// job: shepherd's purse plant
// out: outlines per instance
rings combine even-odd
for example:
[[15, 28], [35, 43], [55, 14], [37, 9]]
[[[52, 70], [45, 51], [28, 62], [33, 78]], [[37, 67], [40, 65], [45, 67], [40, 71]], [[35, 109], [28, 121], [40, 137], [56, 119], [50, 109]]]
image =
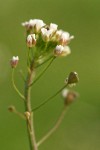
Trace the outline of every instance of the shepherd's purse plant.
[[[66, 88], [69, 86], [74, 86], [79, 80], [77, 72], [71, 71], [68, 76], [65, 80], [64, 85], [57, 90], [56, 93], [54, 93], [49, 97], [45, 99], [41, 103], [36, 106], [32, 106], [30, 101], [35, 99], [31, 97], [32, 88], [37, 81], [41, 78], [53, 62], [53, 61], [59, 57], [64, 57], [68, 56], [71, 52], [70, 47], [68, 46], [72, 39], [74, 39], [74, 36], [69, 34], [69, 33], [59, 29], [57, 24], [51, 23], [48, 25], [43, 22], [43, 20], [37, 19], [30, 19], [29, 21], [22, 23], [22, 25], [25, 29], [26, 37], [25, 39], [27, 47], [27, 58], [26, 62], [27, 66], [26, 70], [27, 74], [25, 75], [21, 74], [23, 78], [24, 82], [24, 93], [21, 93], [19, 89], [16, 85], [15, 83], [14, 76], [14, 72], [19, 62], [19, 56], [13, 56], [11, 60], [10, 59], [10, 64], [12, 68], [12, 84], [15, 90], [22, 100], [25, 108], [25, 111], [22, 113], [18, 111], [17, 110], [15, 106], [11, 105], [8, 109], [9, 111], [14, 113], [18, 115], [23, 119], [26, 121], [27, 134], [29, 139], [29, 149], [32, 150], [38, 150], [42, 143], [44, 143], [55, 131], [58, 128], [62, 121], [66, 113], [66, 111], [70, 104], [76, 100], [74, 99], [78, 96], [77, 92], [74, 91]], [[55, 124], [46, 135], [45, 135], [38, 141], [37, 142], [36, 135], [34, 125], [34, 112], [36, 111], [45, 105], [50, 101], [55, 99], [54, 98], [61, 93], [62, 93], [62, 97], [64, 100], [64, 106], [62, 111], [58, 119]], [[41, 66], [45, 66], [40, 74], [37, 75], [37, 69], [41, 68]]]

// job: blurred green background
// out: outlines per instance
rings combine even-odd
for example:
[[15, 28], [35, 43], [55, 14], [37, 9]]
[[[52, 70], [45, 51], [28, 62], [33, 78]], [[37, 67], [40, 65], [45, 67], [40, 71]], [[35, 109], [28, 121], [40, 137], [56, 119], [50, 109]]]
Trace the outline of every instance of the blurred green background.
[[[71, 46], [72, 53], [69, 57], [63, 58], [58, 58], [52, 65], [41, 79], [33, 88], [32, 93], [33, 96], [32, 101], [32, 105], [33, 107], [37, 105], [45, 98], [49, 96], [62, 86], [65, 79], [70, 71], [77, 71], [79, 75], [80, 79], [79, 83], [74, 89], [80, 93], [80, 97], [78, 101], [71, 106], [59, 129], [44, 143], [40, 146], [39, 150], [100, 150], [100, 90], [99, 92], [100, 84], [100, 17], [100, 1], [98, 0], [40, 0], [0, 0], [0, 150], [28, 150], [29, 148], [26, 130], [26, 126], [24, 121], [17, 116], [8, 112], [7, 107], [11, 104], [15, 105], [18, 110], [22, 112], [24, 111], [23, 103], [13, 89], [11, 83], [11, 68], [9, 64], [10, 58], [14, 55], [19, 55], [20, 59], [20, 62], [16, 70], [16, 75], [15, 77], [17, 86], [23, 93], [23, 88], [24, 84], [19, 74], [19, 70], [22, 69], [25, 73], [26, 59], [25, 61], [26, 56], [25, 33], [24, 29], [21, 25], [21, 23], [28, 20], [32, 18], [36, 18], [43, 19], [47, 23], [53, 22], [58, 24], [60, 28], [71, 33], [71, 34], [75, 35], [75, 39], [71, 43], [70, 48]], [[54, 99], [56, 100], [50, 102], [42, 108], [35, 113], [35, 124], [37, 140], [39, 140], [53, 125], [61, 110], [63, 104], [60, 94]]]

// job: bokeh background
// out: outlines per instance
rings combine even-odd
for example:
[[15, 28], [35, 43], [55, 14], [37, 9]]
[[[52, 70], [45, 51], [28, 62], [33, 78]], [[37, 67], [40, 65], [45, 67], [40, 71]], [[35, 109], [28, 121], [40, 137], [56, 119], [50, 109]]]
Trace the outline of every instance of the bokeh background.
[[[52, 65], [41, 79], [33, 88], [32, 93], [33, 96], [32, 101], [32, 105], [33, 107], [39, 104], [45, 98], [53, 94], [58, 89], [63, 85], [65, 79], [70, 71], [77, 71], [79, 75], [80, 79], [79, 83], [74, 89], [80, 93], [80, 96], [76, 103], [71, 106], [64, 119], [59, 129], [44, 143], [40, 146], [39, 150], [100, 150], [100, 83], [100, 0], [21, 0], [0, 0], [0, 150], [28, 150], [29, 148], [26, 130], [26, 126], [24, 121], [16, 115], [12, 114], [7, 111], [7, 107], [12, 104], [16, 106], [19, 111], [24, 112], [23, 102], [21, 101], [19, 97], [13, 89], [11, 83], [11, 68], [9, 64], [10, 58], [14, 55], [19, 55], [20, 61], [15, 73], [16, 84], [23, 93], [23, 88], [24, 84], [20, 76], [19, 70], [22, 69], [25, 73], [26, 59], [25, 61], [26, 56], [25, 33], [24, 29], [21, 25], [21, 23], [28, 20], [32, 18], [36, 18], [43, 19], [47, 23], [53, 22], [58, 24], [60, 28], [71, 33], [71, 34], [75, 35], [75, 39], [71, 42], [70, 46], [72, 50], [72, 54], [68, 57], [64, 58], [58, 58]], [[61, 110], [63, 106], [63, 101], [59, 94], [57, 97], [35, 113], [35, 124], [37, 140], [39, 140], [53, 125]]]

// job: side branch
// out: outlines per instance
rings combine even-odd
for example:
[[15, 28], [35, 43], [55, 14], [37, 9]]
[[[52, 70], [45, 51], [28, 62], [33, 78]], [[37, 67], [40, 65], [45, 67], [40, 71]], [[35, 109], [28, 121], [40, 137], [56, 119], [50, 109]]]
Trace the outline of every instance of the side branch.
[[43, 106], [48, 102], [51, 100], [61, 92], [68, 84], [65, 85], [60, 89], [53, 95], [49, 97], [49, 98], [45, 100], [38, 106], [32, 109], [32, 111], [36, 111], [37, 110]]
[[35, 68], [37, 68], [41, 66], [47, 62], [52, 58], [54, 57], [52, 56], [49, 57], [49, 58], [44, 61], [44, 62], [36, 66]]
[[13, 67], [12, 74], [12, 84], [15, 90], [22, 99], [25, 99], [24, 95], [22, 94], [21, 93], [16, 86], [14, 80], [14, 69]]
[[33, 82], [30, 86], [34, 85], [42, 76], [50, 66], [56, 57], [53, 57], [51, 60], [44, 69], [39, 75]]
[[67, 108], [66, 110], [67, 107], [65, 106], [58, 119], [53, 128], [40, 140], [37, 144], [38, 147], [44, 142], [57, 130], [61, 123], [66, 113]]

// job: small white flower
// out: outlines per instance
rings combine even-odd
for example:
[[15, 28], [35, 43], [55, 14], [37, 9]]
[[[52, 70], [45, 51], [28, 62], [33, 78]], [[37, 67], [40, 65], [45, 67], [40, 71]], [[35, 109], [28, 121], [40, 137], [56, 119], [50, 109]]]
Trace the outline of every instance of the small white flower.
[[61, 45], [57, 45], [54, 51], [54, 55], [57, 56], [61, 56], [64, 49], [65, 48]]
[[64, 47], [61, 45], [57, 45], [55, 49], [60, 53], [64, 50]]
[[57, 29], [58, 27], [58, 25], [57, 24], [51, 23], [50, 22], [50, 27], [49, 27], [51, 31], [52, 29], [54, 33]]
[[17, 56], [13, 56], [12, 59], [14, 61], [19, 60], [19, 57]]
[[27, 30], [32, 29], [34, 26], [34, 22], [31, 18], [30, 20], [22, 23], [22, 26], [26, 27]]
[[57, 30], [56, 33], [56, 37], [58, 41], [61, 36], [63, 32], [63, 30]]
[[33, 47], [36, 43], [36, 41], [35, 34], [30, 34], [29, 36], [28, 34], [27, 41], [27, 46], [29, 47]]
[[44, 24], [43, 20], [36, 19], [36, 29], [37, 33], [44, 25], [45, 27], [45, 22]]
[[30, 20], [23, 23], [22, 22], [22, 26], [29, 27], [34, 27], [34, 26], [36, 23], [36, 19], [30, 19]]
[[17, 56], [13, 56], [11, 60], [10, 61], [11, 67], [14, 68], [17, 66], [19, 59], [19, 57]]
[[71, 52], [70, 48], [68, 47], [70, 46], [64, 46], [64, 48], [62, 52], [61, 56], [66, 56], [70, 54]]
[[67, 46], [57, 45], [54, 51], [54, 55], [57, 56], [66, 56], [71, 53], [70, 48]]
[[67, 32], [63, 32], [61, 36], [62, 39], [69, 40], [70, 34]]
[[27, 29], [34, 28], [35, 32], [39, 32], [39, 30], [46, 24], [42, 21], [44, 20], [36, 19], [31, 19], [27, 22], [22, 23], [22, 26], [25, 26]]
[[44, 41], [49, 41], [51, 36], [52, 36], [53, 32], [52, 28], [51, 30], [47, 30], [46, 28], [42, 28], [41, 31], [42, 37]]
[[69, 36], [71, 35], [67, 32], [63, 32], [61, 35], [60, 40], [60, 44], [65, 45], [72, 39], [75, 37], [73, 36]]

